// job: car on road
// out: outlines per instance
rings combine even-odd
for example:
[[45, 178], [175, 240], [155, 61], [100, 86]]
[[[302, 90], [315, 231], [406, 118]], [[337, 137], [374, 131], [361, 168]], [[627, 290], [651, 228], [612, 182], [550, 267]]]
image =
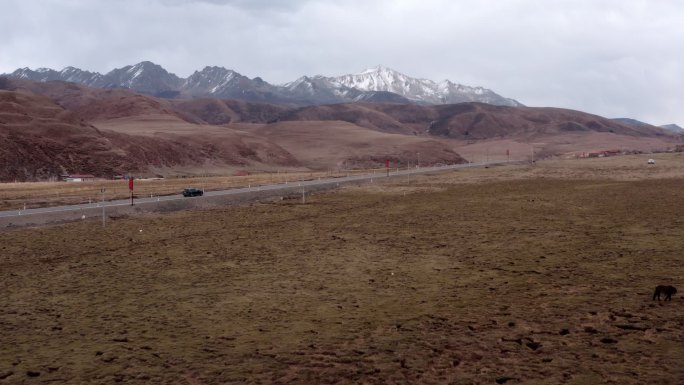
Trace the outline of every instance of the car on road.
[[183, 190], [182, 194], [184, 197], [188, 197], [201, 196], [203, 195], [203, 190], [202, 190], [195, 188], [187, 188]]

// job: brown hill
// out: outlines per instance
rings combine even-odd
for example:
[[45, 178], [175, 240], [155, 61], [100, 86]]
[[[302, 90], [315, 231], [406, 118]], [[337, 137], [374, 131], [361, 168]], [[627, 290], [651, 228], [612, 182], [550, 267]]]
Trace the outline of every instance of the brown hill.
[[171, 101], [173, 108], [187, 121], [195, 123], [218, 125], [241, 122], [252, 123], [264, 123], [276, 119], [278, 115], [286, 111], [286, 108], [274, 105], [257, 103], [252, 103], [236, 100], [224, 100], [203, 98], [200, 99], [175, 100]]
[[635, 127], [619, 123], [599, 116], [572, 110], [556, 108], [510, 107], [494, 106], [478, 103], [470, 103], [461, 105], [447, 105], [434, 107], [440, 117], [428, 125], [428, 134], [443, 136], [461, 139], [484, 139], [515, 136], [532, 137], [539, 135], [590, 132], [608, 132], [621, 135], [647, 137], [658, 136], [670, 136], [666, 131], [654, 126]]
[[[194, 162], [198, 167], [194, 168], [199, 172], [213, 171], [218, 172], [222, 169], [234, 167], [249, 167], [270, 168], [275, 166], [284, 167], [301, 167], [300, 162], [280, 146], [276, 144], [269, 138], [259, 136], [230, 127], [190, 123], [174, 116], [161, 114], [157, 115], [134, 116], [93, 122], [93, 124], [104, 132], [114, 132], [125, 135], [157, 139], [185, 146], [193, 150], [196, 157], [200, 158], [201, 162]], [[184, 168], [192, 171], [192, 167]]]
[[673, 137], [670, 133], [658, 127], [647, 125], [636, 127], [624, 124], [598, 116], [578, 111], [556, 108], [516, 107], [497, 106], [479, 103], [466, 103], [447, 105], [428, 106], [372, 103], [358, 103], [324, 106], [313, 106], [288, 111], [278, 116], [281, 121], [296, 121], [307, 120], [328, 121], [341, 120], [384, 132], [411, 133], [466, 140], [480, 140], [498, 138], [530, 138], [540, 135], [586, 132], [607, 132], [623, 135], [645, 137]]
[[4, 87], [0, 84], [0, 88], [21, 91], [28, 91], [34, 94], [45, 96], [60, 106], [76, 114], [81, 118], [87, 121], [98, 121], [135, 116], [154, 115], [168, 115], [180, 118], [191, 123], [219, 125], [238, 122], [263, 123], [273, 120], [280, 114], [284, 112], [286, 108], [274, 105], [259, 103], [253, 103], [236, 100], [224, 100], [207, 98], [172, 100], [163, 99], [137, 93], [127, 89], [99, 89], [62, 81], [36, 82], [25, 80], [4, 78]]
[[296, 122], [282, 122], [252, 127], [247, 131], [258, 136], [267, 137], [281, 146], [309, 167], [320, 169], [330, 169], [367, 168], [384, 167], [386, 160], [390, 160], [392, 167], [397, 166], [415, 165], [419, 160], [426, 164], [450, 164], [467, 162], [453, 150], [452, 144], [442, 140], [398, 134], [391, 134], [367, 129], [351, 123], [339, 121], [298, 121]]
[[48, 98], [59, 106], [73, 113], [85, 121], [110, 119], [123, 117], [153, 114], [166, 114], [174, 116], [181, 116], [171, 105], [169, 101], [143, 95], [124, 89], [98, 89], [61, 81], [37, 82], [15, 79], [5, 81], [4, 87], [0, 87], [0, 89], [23, 91]]
[[4, 90], [0, 102], [0, 160], [5, 167], [0, 173], [1, 180], [48, 178], [66, 172], [87, 172], [102, 176], [125, 172], [168, 173], [228, 172], [236, 168], [268, 169], [293, 167], [315, 169], [359, 167], [376, 167], [388, 159], [398, 165], [414, 164], [421, 158], [423, 164], [463, 162], [462, 154], [472, 161], [502, 159], [529, 159], [540, 156], [570, 155], [598, 150], [615, 149], [647, 151], [679, 145], [679, 137], [657, 127], [646, 125], [636, 127], [582, 112], [555, 108], [506, 107], [475, 103], [434, 106], [403, 104], [357, 103], [287, 109], [283, 107], [238, 101], [208, 99], [166, 100], [142, 95], [123, 89], [102, 90], [61, 82], [36, 82], [0, 78], [0, 90]]
[[[320, 106], [311, 106], [284, 111], [277, 117], [277, 121], [343, 121], [374, 130], [391, 133], [409, 134], [414, 135], [418, 133], [411, 125], [400, 122], [396, 117], [384, 112], [372, 103], [356, 103], [352, 104], [340, 104]], [[399, 110], [402, 108], [420, 113], [428, 112], [421, 107], [414, 105], [383, 105], [386, 106], [396, 106]]]
[[[83, 111], [94, 111], [93, 105], [99, 105], [99, 100], [75, 109], [78, 113], [64, 108], [45, 96], [36, 95], [24, 89], [14, 91], [0, 90], [0, 162], [3, 166], [0, 170], [0, 180], [35, 180], [52, 178], [65, 173], [91, 173], [97, 176], [110, 177], [115, 174], [130, 172], [149, 173], [154, 169], [170, 169], [185, 168], [205, 170], [209, 167], [242, 167], [254, 164], [276, 164], [294, 167], [298, 163], [292, 156], [281, 148], [267, 141], [240, 133], [225, 135], [218, 139], [205, 135], [193, 135], [189, 138], [185, 136], [171, 133], [167, 135], [140, 135], [97, 128], [81, 118]], [[155, 107], [155, 104], [145, 104], [133, 108], [137, 111]], [[158, 115], [187, 124], [170, 113]], [[124, 110], [113, 110], [118, 114]], [[99, 117], [110, 115], [99, 113]]]
[[119, 154], [106, 136], [93, 127], [82, 122], [72, 113], [63, 109], [45, 97], [18, 92], [1, 90], [0, 95], [0, 162], [3, 166], [0, 170], [0, 180], [22, 180], [54, 177], [66, 172], [111, 173], [114, 167], [124, 167], [135, 170], [135, 164]]
[[[454, 163], [466, 161], [451, 149], [451, 145], [439, 140], [377, 132], [388, 118], [383, 113], [365, 109], [358, 114], [360, 124], [370, 125], [374, 130], [347, 123], [314, 121], [294, 124], [281, 123], [265, 124], [288, 111], [284, 108], [263, 104], [207, 99], [180, 100], [168, 101], [136, 94], [126, 90], [97, 90], [62, 82], [35, 83], [27, 81], [12, 81], [13, 92], [49, 102], [54, 110], [71, 118], [71, 123], [87, 127], [108, 140], [114, 154], [120, 154], [127, 161], [98, 158], [89, 163], [82, 160], [59, 168], [59, 172], [72, 171], [77, 165], [78, 171], [106, 175], [115, 172], [151, 170], [167, 174], [181, 169], [189, 173], [226, 170], [234, 167], [267, 169], [305, 166], [312, 169], [329, 169], [339, 167], [380, 167], [387, 158], [395, 165], [415, 164], [421, 153], [424, 163]], [[84, 152], [64, 147], [62, 152], [77, 160], [84, 157]], [[98, 142], [96, 137], [78, 136], [83, 145]], [[74, 135], [73, 128], [59, 130], [65, 138]], [[30, 106], [36, 104], [27, 99], [22, 103]], [[390, 128], [395, 131], [402, 129], [398, 124]], [[53, 166], [47, 174], [56, 172]]]

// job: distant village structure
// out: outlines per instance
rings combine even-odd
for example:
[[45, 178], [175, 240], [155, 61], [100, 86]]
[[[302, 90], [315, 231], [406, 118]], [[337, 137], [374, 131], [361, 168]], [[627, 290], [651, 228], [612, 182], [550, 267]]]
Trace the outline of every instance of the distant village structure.
[[623, 150], [618, 150], [615, 149], [611, 150], [605, 150], [594, 152], [588, 152], [590, 153], [583, 152], [580, 157], [583, 158], [590, 158], [605, 157], [621, 155], [623, 154]]
[[61, 179], [66, 182], [83, 182], [92, 181], [96, 179], [95, 175], [89, 174], [67, 174], [61, 176]]

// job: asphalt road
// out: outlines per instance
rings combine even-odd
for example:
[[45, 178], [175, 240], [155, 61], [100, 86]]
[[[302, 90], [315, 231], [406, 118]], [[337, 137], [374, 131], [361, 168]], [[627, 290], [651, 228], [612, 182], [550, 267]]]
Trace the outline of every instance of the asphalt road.
[[[387, 172], [377, 172], [370, 174], [292, 182], [215, 191], [206, 191], [203, 197], [184, 197], [180, 194], [176, 195], [139, 198], [134, 198], [134, 205], [138, 206], [178, 200], [199, 199], [206, 197], [233, 195], [266, 191], [290, 190], [294, 187], [301, 187], [318, 186], [334, 184], [343, 184], [368, 180], [388, 178]], [[131, 206], [131, 199], [117, 200], [74, 205], [70, 205], [20, 210], [0, 211], [0, 218], [7, 218], [75, 211], [105, 207]], [[416, 174], [424, 174], [459, 169], [504, 163], [507, 162], [491, 162], [489, 163], [473, 163], [427, 167], [422, 167], [408, 170], [390, 171], [389, 177], [409, 176]]]

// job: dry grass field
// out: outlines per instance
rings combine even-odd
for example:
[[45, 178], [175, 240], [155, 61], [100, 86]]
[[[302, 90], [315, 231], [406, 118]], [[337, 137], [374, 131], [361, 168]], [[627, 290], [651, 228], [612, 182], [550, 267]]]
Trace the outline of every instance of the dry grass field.
[[[15, 183], [0, 183], [0, 210], [9, 210], [95, 202], [104, 199], [108, 200], [125, 199], [130, 197], [129, 185], [127, 180], [96, 180], [87, 182], [37, 182]], [[136, 197], [144, 197], [174, 195], [179, 195], [185, 187], [194, 187], [209, 191], [280, 183], [321, 178], [340, 177], [351, 175], [358, 175], [371, 172], [381, 172], [385, 169], [360, 170], [331, 170], [327, 172], [266, 172], [241, 176], [218, 176], [212, 175], [182, 178], [138, 179], [134, 180], [134, 193]], [[103, 198], [102, 188], [105, 190]]]
[[684, 156], [662, 155], [655, 166], [647, 166], [644, 157], [622, 157], [475, 169], [354, 188], [313, 196], [305, 205], [294, 199], [207, 211], [199, 210], [112, 220], [104, 230], [96, 221], [0, 232], [0, 384], [287, 384], [684, 384], [684, 302], [679, 292], [671, 302], [651, 301], [656, 284], [672, 284], [684, 291], [684, 216]]

